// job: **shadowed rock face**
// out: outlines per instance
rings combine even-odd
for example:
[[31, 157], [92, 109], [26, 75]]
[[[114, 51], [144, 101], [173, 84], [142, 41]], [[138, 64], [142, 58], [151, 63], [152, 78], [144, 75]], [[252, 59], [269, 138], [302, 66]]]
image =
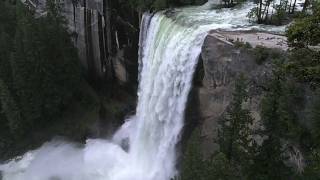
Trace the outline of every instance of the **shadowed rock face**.
[[[206, 38], [203, 45], [201, 54], [202, 58], [202, 62], [198, 65], [198, 69], [202, 69], [203, 73], [202, 85], [195, 86], [196, 90], [193, 98], [196, 98], [198, 103], [197, 108], [200, 111], [198, 119], [202, 135], [202, 148], [204, 155], [208, 157], [210, 155], [219, 148], [217, 144], [214, 143], [214, 140], [217, 136], [218, 120], [221, 118], [232, 99], [232, 95], [236, 78], [241, 74], [245, 75], [249, 82], [249, 91], [250, 99], [245, 105], [250, 109], [255, 120], [254, 126], [260, 126], [260, 101], [263, 95], [263, 87], [271, 76], [271, 66], [270, 61], [267, 60], [264, 64], [260, 65], [257, 64], [252, 54], [246, 48], [237, 48], [234, 44], [229, 41], [231, 37], [242, 39], [243, 42], [248, 42], [254, 45], [254, 43], [259, 44], [266, 41], [264, 38], [251, 38], [254, 36], [258, 36], [256, 32], [236, 32], [212, 31]], [[285, 41], [285, 37], [264, 33], [264, 35], [278, 38], [281, 42]], [[273, 44], [269, 42], [270, 47], [275, 47], [279, 49], [277, 46], [278, 40]], [[189, 107], [186, 111], [192, 111], [194, 108]], [[282, 47], [286, 47], [285, 43]]]
[[[79, 56], [83, 67], [88, 76], [89, 80], [96, 85], [98, 85], [107, 80], [113, 80], [117, 79], [119, 83], [131, 83], [136, 84], [137, 70], [137, 55], [138, 47], [139, 25], [139, 14], [133, 9], [115, 0], [63, 0], [65, 1], [60, 1], [62, 12], [67, 21], [69, 29], [75, 44], [79, 51]], [[24, 3], [36, 9], [37, 14], [40, 15], [45, 14], [45, 0], [28, 0]]]
[[76, 2], [70, 0], [65, 2], [64, 6], [66, 10], [65, 13], [69, 23], [70, 28], [75, 36], [74, 39], [75, 43], [79, 50], [80, 57], [83, 65], [92, 79], [99, 82], [102, 79], [116, 79], [123, 83], [126, 83], [130, 81], [136, 83], [137, 69], [137, 57], [139, 26], [139, 16], [134, 10], [123, 7], [117, 1], [103, 0], [94, 1], [88, 0], [83, 0]]

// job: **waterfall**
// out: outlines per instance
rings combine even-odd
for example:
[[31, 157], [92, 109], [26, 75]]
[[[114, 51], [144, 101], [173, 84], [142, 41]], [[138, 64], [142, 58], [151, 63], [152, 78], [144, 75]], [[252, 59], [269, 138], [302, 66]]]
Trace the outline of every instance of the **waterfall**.
[[184, 122], [184, 115], [188, 94], [192, 84], [193, 75], [201, 49], [202, 44], [208, 32], [213, 29], [244, 30], [251, 29], [278, 30], [284, 27], [275, 28], [268, 26], [259, 26], [251, 24], [246, 17], [247, 13], [255, 5], [248, 3], [236, 9], [214, 10], [208, 10], [208, 6], [194, 7], [164, 11], [153, 14], [145, 13], [141, 24], [139, 59], [139, 78], [138, 101], [136, 115], [126, 120], [125, 124], [117, 131], [111, 140], [95, 139], [89, 139], [84, 147], [69, 143], [58, 141], [48, 142], [39, 148], [0, 166], [4, 180], [169, 180], [177, 175], [176, 165], [177, 153], [175, 147], [179, 139]]

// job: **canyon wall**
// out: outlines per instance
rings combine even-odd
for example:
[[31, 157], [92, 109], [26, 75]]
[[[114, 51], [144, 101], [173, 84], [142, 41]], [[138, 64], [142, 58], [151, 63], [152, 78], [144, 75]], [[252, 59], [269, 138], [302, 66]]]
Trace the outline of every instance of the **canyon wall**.
[[284, 53], [287, 48], [286, 37], [266, 33], [239, 31], [235, 32], [217, 31], [212, 31], [206, 38], [202, 48], [202, 52], [198, 66], [197, 72], [194, 79], [194, 87], [190, 95], [190, 103], [187, 109], [186, 120], [186, 126], [187, 134], [195, 125], [200, 126], [203, 154], [208, 157], [220, 147], [216, 144], [218, 130], [219, 126], [218, 122], [223, 116], [232, 99], [232, 95], [234, 91], [235, 82], [241, 74], [245, 76], [249, 83], [248, 90], [250, 98], [245, 105], [250, 111], [255, 120], [254, 125], [257, 129], [261, 125], [260, 118], [260, 103], [265, 91], [266, 82], [270, 79], [272, 74], [271, 61], [267, 59], [263, 64], [258, 64], [254, 56], [248, 48], [237, 47], [237, 44], [245, 45], [247, 41], [253, 48], [258, 45], [263, 46], [268, 48], [272, 48], [280, 53]]
[[[132, 83], [136, 84], [137, 74], [137, 59], [139, 32], [139, 13], [134, 9], [127, 5], [129, 3], [111, 0], [61, 0], [57, 2], [60, 3], [61, 10], [67, 21], [68, 27], [76, 47], [78, 48], [79, 55], [84, 72], [86, 72], [89, 80], [96, 85], [106, 83], [110, 80], [116, 80], [123, 84], [128, 83]], [[45, 0], [25, 0], [25, 3], [35, 9], [38, 15], [45, 14]]]

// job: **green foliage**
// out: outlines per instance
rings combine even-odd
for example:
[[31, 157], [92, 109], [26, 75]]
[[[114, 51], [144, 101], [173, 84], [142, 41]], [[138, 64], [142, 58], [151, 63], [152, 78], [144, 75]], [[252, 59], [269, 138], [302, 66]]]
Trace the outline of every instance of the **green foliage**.
[[249, 42], [245, 42], [244, 44], [244, 42], [236, 41], [234, 43], [235, 47], [239, 48], [250, 49], [252, 48], [251, 44]]
[[253, 8], [248, 12], [247, 16], [251, 22], [261, 21], [260, 18], [261, 20], [260, 14], [259, 7], [255, 7]]
[[256, 46], [258, 47], [255, 47], [253, 52], [255, 59], [256, 63], [260, 65], [262, 64], [268, 59], [269, 55], [269, 50], [267, 48], [260, 46]]
[[203, 159], [200, 147], [200, 133], [199, 129], [195, 129], [192, 135], [188, 142], [187, 146], [186, 151], [183, 156], [183, 160], [181, 176], [181, 180], [192, 180], [196, 179], [200, 180], [204, 179], [203, 175], [204, 175], [205, 168], [205, 163]]
[[315, 88], [319, 87], [320, 83], [320, 54], [319, 49], [315, 48], [311, 48], [310, 46], [315, 46], [320, 44], [320, 2], [314, 3], [311, 14], [307, 14], [303, 17], [299, 18], [287, 29], [286, 34], [288, 38], [288, 43], [293, 49], [290, 54], [289, 61], [287, 64], [287, 71], [299, 80], [308, 83], [311, 87]]
[[258, 149], [257, 154], [254, 159], [253, 171], [252, 177], [256, 176], [262, 179], [287, 179], [291, 176], [292, 170], [285, 163], [288, 157], [285, 156], [286, 147], [282, 141], [294, 142], [298, 142], [301, 137], [303, 131], [301, 126], [298, 121], [298, 117], [294, 110], [298, 102], [302, 103], [298, 91], [292, 83], [292, 85], [283, 78], [285, 75], [281, 67], [281, 64], [277, 64], [277, 67], [274, 71], [274, 75], [268, 86], [268, 90], [262, 102], [261, 117], [264, 125], [264, 129], [261, 134], [267, 138]]
[[54, 4], [53, 0], [48, 0], [47, 7], [47, 15], [36, 18], [34, 16], [34, 12], [26, 7], [18, 0], [15, 4], [10, 1], [0, 1], [0, 111], [0, 139], [6, 139], [5, 142], [0, 141], [4, 148], [0, 148], [0, 155], [2, 155], [3, 150], [8, 151], [9, 146], [14, 149], [13, 146], [18, 147], [20, 143], [14, 144], [12, 142], [17, 141], [21, 142], [25, 140], [31, 132], [50, 126], [53, 121], [59, 121], [72, 102], [76, 101], [75, 97], [80, 95], [81, 83], [83, 82], [76, 48], [74, 47], [67, 30], [66, 22], [60, 14], [60, 10], [58, 6]]
[[204, 160], [200, 147], [200, 133], [198, 129], [194, 131], [189, 141], [186, 152], [184, 154], [181, 176], [181, 180], [192, 180], [196, 179], [201, 180], [210, 180], [214, 179], [225, 180], [242, 179], [248, 168], [251, 162], [249, 161], [253, 145], [252, 132], [249, 126], [252, 125], [253, 120], [248, 110], [243, 107], [243, 103], [248, 99], [247, 88], [247, 82], [242, 74], [236, 82], [232, 101], [230, 107], [227, 111], [224, 119], [220, 121], [221, 129], [219, 132], [219, 138], [220, 152], [214, 155], [210, 159]]
[[7, 125], [12, 133], [20, 133], [16, 131], [21, 127], [22, 121], [19, 108], [18, 107], [15, 101], [13, 96], [12, 96], [8, 87], [0, 78], [0, 93], [1, 113], [6, 117], [2, 117], [5, 118], [7, 121]]
[[312, 136], [312, 144], [310, 148], [309, 146], [310, 149], [306, 155], [306, 158], [308, 163], [305, 169], [304, 170], [302, 178], [303, 177], [307, 179], [314, 180], [315, 180], [320, 178], [320, 93], [318, 89], [315, 95], [315, 99], [313, 100], [313, 104], [310, 111], [310, 117], [312, 124], [312, 132], [311, 130]]
[[[289, 45], [294, 48], [290, 52], [289, 60], [285, 65], [285, 69], [288, 75], [294, 77], [297, 81], [309, 85], [314, 90], [318, 90], [320, 83], [320, 52], [316, 48], [312, 48], [309, 46], [319, 45], [320, 41], [319, 37], [320, 33], [319, 29], [320, 11], [319, 1], [315, 1], [310, 12], [309, 13], [303, 12], [301, 14], [296, 20], [287, 30], [286, 34], [288, 38]], [[319, 130], [319, 117], [320, 119], [319, 113], [320, 107], [319, 95], [317, 92], [314, 100], [310, 100], [314, 102], [310, 110], [310, 117], [302, 117], [305, 119], [310, 119], [312, 123], [311, 127], [311, 134], [310, 129], [304, 130], [310, 133], [308, 137], [308, 143], [304, 144], [300, 144], [304, 147], [304, 155], [306, 164], [304, 170], [301, 175], [296, 178], [299, 179], [307, 179], [314, 180], [320, 178], [320, 160], [319, 156], [320, 152]], [[290, 134], [293, 136], [294, 132]], [[300, 126], [300, 132], [302, 131]], [[296, 135], [300, 133], [296, 133]]]
[[279, 98], [279, 106], [278, 111], [279, 115], [279, 119], [281, 123], [281, 129], [283, 129], [282, 139], [283, 138], [284, 138], [290, 141], [297, 142], [301, 139], [302, 134], [303, 134], [305, 129], [304, 128], [299, 121], [299, 119], [298, 115], [296, 111], [304, 107], [302, 105], [304, 101], [303, 96], [304, 92], [301, 87], [298, 86], [296, 82], [294, 82], [291, 80], [286, 80], [281, 83], [282, 87], [281, 86], [282, 93], [280, 97]]
[[242, 74], [236, 81], [234, 94], [233, 95], [233, 99], [228, 110], [227, 110], [226, 114], [220, 123], [221, 125], [221, 129], [219, 132], [219, 142], [221, 151], [227, 156], [228, 160], [232, 160], [240, 163], [241, 162], [248, 157], [248, 152], [250, 148], [250, 143], [251, 145], [253, 140], [251, 136], [252, 133], [250, 127], [252, 124], [253, 120], [250, 114], [250, 111], [244, 108], [243, 107], [243, 103], [247, 101], [248, 97], [247, 88], [247, 82]]
[[306, 48], [298, 48], [293, 50], [292, 50], [290, 55], [289, 57], [289, 61], [286, 65], [286, 70], [295, 77], [299, 80], [303, 82], [307, 82], [312, 87], [316, 88], [320, 86], [320, 52], [318, 51], [314, 51], [310, 49]]
[[221, 152], [217, 153], [219, 154], [214, 155], [212, 159], [206, 164], [208, 164], [206, 168], [207, 168], [205, 176], [208, 177], [206, 180], [214, 180], [212, 179], [219, 180], [239, 180], [240, 178], [239, 172], [235, 164], [236, 163], [230, 163], [225, 154]]
[[291, 1], [288, 9], [288, 0], [272, 1], [274, 0], [257, 0], [256, 3], [256, 7], [252, 8], [248, 14], [247, 17], [249, 17], [250, 21], [256, 22], [260, 24], [282, 25], [287, 22], [287, 21], [293, 12], [292, 10], [290, 9], [294, 9], [296, 4], [292, 3], [293, 7], [291, 8]]
[[72, 43], [65, 27], [64, 19], [59, 15], [58, 10], [55, 5], [48, 1], [48, 12], [47, 16], [36, 19], [32, 16], [32, 12], [24, 9], [20, 10], [21, 14], [19, 17], [15, 39], [15, 49], [12, 60], [13, 88], [14, 89], [23, 114], [23, 119], [29, 123], [29, 126], [34, 126], [34, 122], [39, 125], [46, 124], [48, 120], [57, 118], [61, 114], [63, 110], [70, 102], [73, 95], [79, 86], [81, 74], [80, 73], [80, 67], [78, 64], [77, 53]]
[[311, 118], [313, 129], [312, 133], [314, 137], [315, 140], [316, 138], [316, 144], [320, 146], [320, 91], [319, 89], [316, 93], [316, 97], [313, 103], [311, 110]]
[[314, 148], [307, 157], [308, 163], [307, 167], [304, 169], [303, 174], [299, 177], [301, 180], [305, 179], [310, 180], [318, 180], [320, 177], [320, 149], [318, 148]]
[[254, 162], [251, 168], [250, 169], [249, 179], [262, 180], [266, 180], [275, 179], [284, 180], [289, 179], [289, 178], [292, 173], [288, 167], [284, 164], [285, 156], [284, 158], [282, 154], [283, 150], [281, 147], [281, 144], [279, 140], [280, 139], [275, 138], [272, 136], [267, 138], [263, 143], [261, 147], [259, 147], [257, 155], [253, 158], [253, 162]]
[[6, 1], [0, 1], [0, 76], [2, 80], [6, 83], [10, 83], [11, 81], [11, 77], [10, 58], [11, 54], [10, 54], [13, 48], [13, 41], [12, 41], [15, 31], [16, 18], [14, 6]]
[[[275, 6], [275, 13], [271, 15], [271, 20], [269, 20], [270, 24], [277, 25], [282, 25], [284, 21], [287, 17], [287, 13], [288, 13], [286, 10], [286, 5], [285, 3], [281, 3], [281, 4]], [[266, 21], [267, 23], [267, 20]]]
[[211, 159], [205, 160], [201, 152], [200, 135], [199, 129], [195, 129], [193, 132], [191, 137], [188, 142], [186, 151], [183, 156], [182, 165], [181, 175], [180, 176], [181, 180], [210, 180], [214, 179], [221, 180], [235, 180], [239, 178], [237, 170], [234, 164], [230, 163], [225, 154], [221, 153], [214, 155]]
[[259, 45], [255, 46], [257, 47], [251, 49], [251, 51], [255, 60], [255, 62], [259, 65], [261, 65], [269, 59], [269, 60], [273, 60], [276, 59], [281, 58], [281, 51], [277, 49], [273, 49], [264, 47]]
[[268, 91], [265, 97], [262, 101], [262, 110], [261, 114], [263, 122], [265, 126], [265, 134], [268, 136], [273, 136], [277, 138], [281, 138], [290, 139], [292, 134], [299, 135], [300, 131], [298, 127], [300, 126], [297, 115], [295, 112], [296, 107], [303, 101], [301, 96], [302, 92], [297, 88], [295, 84], [288, 80], [284, 78], [285, 74], [282, 68], [282, 64], [279, 65], [279, 63], [274, 71], [274, 76], [269, 85], [268, 86]]
[[290, 25], [286, 32], [286, 35], [288, 38], [289, 45], [295, 47], [306, 47], [312, 45], [318, 45], [320, 42], [320, 3], [318, 2], [313, 5], [313, 7], [312, 14], [304, 16], [304, 17], [296, 19], [292, 25]]

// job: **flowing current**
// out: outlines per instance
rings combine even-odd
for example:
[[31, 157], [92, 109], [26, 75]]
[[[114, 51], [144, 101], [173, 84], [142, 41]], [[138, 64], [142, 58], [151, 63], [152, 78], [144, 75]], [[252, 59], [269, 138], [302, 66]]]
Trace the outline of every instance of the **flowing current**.
[[[22, 156], [1, 165], [0, 169], [4, 180], [169, 180], [178, 175], [176, 168], [176, 153], [175, 146], [179, 140], [179, 136], [183, 126], [185, 108], [189, 91], [191, 87], [193, 75], [205, 36], [212, 29], [244, 30], [253, 29], [260, 29], [274, 31], [281, 31], [284, 27], [276, 28], [265, 26], [257, 26], [250, 23], [246, 16], [250, 9], [255, 6], [250, 2], [234, 9], [209, 10], [210, 3], [200, 7], [192, 7], [159, 12], [155, 14], [144, 14], [141, 25], [139, 59], [139, 80], [138, 103], [135, 116], [131, 117], [118, 131], [111, 140], [95, 139], [89, 139], [83, 148], [71, 143], [53, 141], [45, 144], [37, 150], [31, 151]], [[121, 148], [126, 141], [128, 148]]]

